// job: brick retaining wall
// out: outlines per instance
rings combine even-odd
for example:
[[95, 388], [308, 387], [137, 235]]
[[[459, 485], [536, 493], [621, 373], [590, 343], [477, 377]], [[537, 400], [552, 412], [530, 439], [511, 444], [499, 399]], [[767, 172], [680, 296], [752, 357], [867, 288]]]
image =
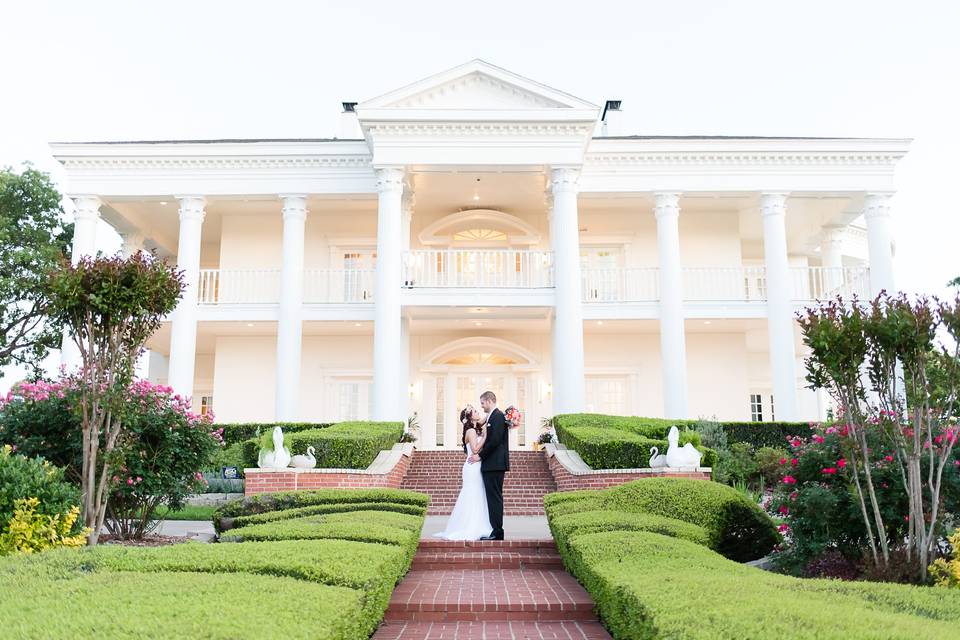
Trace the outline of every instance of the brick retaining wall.
[[678, 468], [647, 468], [594, 470], [585, 463], [576, 452], [557, 445], [548, 444], [544, 449], [545, 454], [558, 491], [570, 491], [584, 489], [601, 489], [640, 479], [660, 477], [683, 478], [711, 480], [713, 470], [702, 467]]

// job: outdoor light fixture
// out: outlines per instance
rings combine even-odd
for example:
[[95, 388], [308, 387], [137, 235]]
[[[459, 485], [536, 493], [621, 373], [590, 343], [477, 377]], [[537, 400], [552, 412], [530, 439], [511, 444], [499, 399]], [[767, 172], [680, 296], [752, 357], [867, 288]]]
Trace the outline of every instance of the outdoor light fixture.
[[252, 327], [255, 325], [252, 323], [248, 323], [250, 322], [246, 323], [246, 326], [248, 327]]
[[159, 204], [163, 206], [166, 206], [168, 204], [167, 201], [160, 201]]

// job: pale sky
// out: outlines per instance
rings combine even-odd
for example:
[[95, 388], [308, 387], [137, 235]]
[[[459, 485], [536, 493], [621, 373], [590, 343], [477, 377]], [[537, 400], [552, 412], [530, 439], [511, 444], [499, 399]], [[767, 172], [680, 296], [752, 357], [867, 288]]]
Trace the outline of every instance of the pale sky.
[[[167, 0], [163, 2], [35, 1], [5, 3], [0, 16], [0, 166], [29, 162], [62, 178], [46, 144], [53, 141], [301, 137], [336, 136], [341, 101], [362, 101], [476, 57], [600, 105], [607, 99], [623, 99], [625, 132], [647, 135], [768, 135], [914, 138], [911, 152], [898, 167], [894, 214], [897, 286], [911, 292], [947, 294], [946, 281], [960, 274], [957, 243], [960, 233], [960, 125], [960, 5], [956, 0], [741, 0], [647, 0], [592, 2], [489, 0], [482, 2], [368, 0], [364, 2]], [[117, 237], [101, 232], [105, 251], [119, 247]], [[0, 391], [16, 379], [12, 373], [0, 379]]]

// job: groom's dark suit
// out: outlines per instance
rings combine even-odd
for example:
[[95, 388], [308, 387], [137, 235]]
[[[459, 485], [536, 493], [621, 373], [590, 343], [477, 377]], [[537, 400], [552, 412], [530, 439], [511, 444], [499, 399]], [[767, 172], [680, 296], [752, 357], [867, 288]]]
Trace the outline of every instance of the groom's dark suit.
[[481, 459], [481, 471], [485, 488], [490, 523], [492, 527], [491, 537], [500, 540], [504, 540], [503, 519], [503, 485], [505, 472], [510, 470], [509, 459], [509, 439], [504, 414], [496, 407], [488, 417], [486, 428], [486, 439], [478, 455]]

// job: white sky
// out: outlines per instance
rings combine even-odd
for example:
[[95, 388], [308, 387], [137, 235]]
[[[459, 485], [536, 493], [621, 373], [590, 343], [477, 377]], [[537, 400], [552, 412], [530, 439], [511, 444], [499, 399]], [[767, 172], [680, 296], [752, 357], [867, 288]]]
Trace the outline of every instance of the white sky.
[[[945, 281], [960, 274], [957, 244], [960, 228], [960, 34], [960, 2], [953, 0], [740, 0], [647, 0], [592, 2], [489, 0], [483, 2], [371, 0], [356, 2], [166, 0], [162, 2], [34, 1], [4, 3], [0, 18], [0, 166], [28, 161], [61, 177], [45, 143], [53, 141], [279, 137], [328, 137], [336, 135], [340, 101], [361, 101], [476, 57], [601, 105], [605, 99], [623, 99], [625, 131], [640, 134], [792, 135], [914, 138], [912, 150], [898, 168], [898, 193], [894, 201], [897, 284], [907, 291], [945, 294]], [[103, 249], [116, 250], [119, 240], [104, 233]], [[0, 391], [16, 379], [13, 373], [0, 379]]]

